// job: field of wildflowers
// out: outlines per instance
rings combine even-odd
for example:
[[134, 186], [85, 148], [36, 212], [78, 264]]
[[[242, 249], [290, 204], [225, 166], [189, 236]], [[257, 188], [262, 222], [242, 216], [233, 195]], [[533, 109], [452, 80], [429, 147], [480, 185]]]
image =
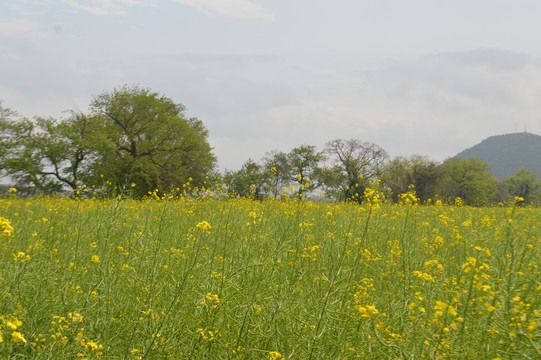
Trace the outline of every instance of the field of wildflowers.
[[42, 198], [26, 199], [12, 195], [0, 200], [0, 357], [19, 359], [237, 359], [435, 359], [530, 359], [541, 358], [541, 251], [541, 209], [522, 207], [473, 208], [457, 205], [416, 206], [414, 193], [404, 194], [401, 205], [385, 204], [377, 191], [368, 189], [365, 204], [336, 204], [294, 200], [276, 201], [176, 199], [118, 200]]

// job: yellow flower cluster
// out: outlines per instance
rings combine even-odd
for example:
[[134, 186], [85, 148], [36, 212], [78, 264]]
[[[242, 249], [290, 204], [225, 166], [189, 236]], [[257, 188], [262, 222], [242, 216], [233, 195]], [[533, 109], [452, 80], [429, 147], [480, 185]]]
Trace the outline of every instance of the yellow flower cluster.
[[436, 301], [434, 307], [436, 311], [434, 314], [435, 317], [439, 317], [443, 316], [444, 313], [449, 313], [450, 315], [457, 316], [458, 314], [456, 310], [453, 306], [446, 303], [442, 301]]
[[466, 262], [461, 266], [464, 272], [467, 273], [471, 271], [472, 267], [475, 268], [475, 267], [477, 263], [477, 259], [473, 257], [468, 257]]
[[3, 217], [0, 217], [0, 227], [2, 231], [1, 237], [7, 238], [11, 236], [14, 230], [9, 220]]
[[51, 339], [58, 344], [67, 345], [72, 343], [73, 344], [78, 345], [78, 349], [77, 358], [84, 358], [103, 355], [103, 346], [95, 341], [91, 341], [86, 338], [84, 334], [85, 329], [83, 325], [84, 316], [78, 313], [70, 313], [66, 317], [62, 316], [53, 316], [53, 321], [51, 321], [52, 328], [49, 330], [52, 332]]
[[401, 194], [400, 193], [399, 200], [400, 204], [407, 205], [413, 205], [418, 204], [419, 200], [416, 195], [415, 188], [413, 185], [409, 185], [408, 192]]
[[196, 227], [200, 229], [204, 232], [208, 234], [210, 233], [211, 225], [206, 221], [201, 221], [196, 224]]
[[412, 274], [419, 278], [429, 281], [434, 282], [434, 278], [429, 274], [418, 271], [413, 271]]
[[199, 327], [196, 331], [201, 337], [202, 339], [210, 342], [215, 340], [217, 336], [221, 336], [220, 335], [217, 331], [213, 331], [209, 330], [205, 331], [204, 329], [200, 328]]
[[269, 359], [272, 360], [281, 360], [285, 358], [278, 352], [276, 351], [271, 351], [270, 353], [269, 351]]
[[206, 301], [209, 301], [212, 305], [213, 308], [217, 308], [220, 302], [220, 300], [218, 296], [218, 294], [213, 294], [209, 292], [205, 296], [205, 300], [203, 300], [199, 303], [202, 305], [206, 303]]
[[12, 254], [13, 256], [13, 260], [16, 262], [25, 262], [30, 260], [31, 258], [29, 255], [24, 252], [19, 252], [16, 254]]
[[3, 333], [5, 332], [10, 334], [10, 337], [13, 343], [26, 343], [27, 341], [24, 336], [21, 332], [14, 330], [18, 330], [23, 324], [16, 316], [0, 316], [0, 343], [4, 342], [4, 338]]
[[379, 314], [379, 312], [375, 306], [371, 305], [362, 306], [360, 305], [355, 305], [355, 308], [361, 316], [361, 317], [366, 318], [370, 318], [375, 316]]
[[365, 188], [364, 193], [364, 198], [365, 202], [369, 205], [375, 210], [379, 209], [382, 203], [385, 202], [385, 196], [382, 192], [378, 190], [377, 186], [380, 184], [376, 182], [371, 184], [375, 186], [373, 187], [369, 187]]

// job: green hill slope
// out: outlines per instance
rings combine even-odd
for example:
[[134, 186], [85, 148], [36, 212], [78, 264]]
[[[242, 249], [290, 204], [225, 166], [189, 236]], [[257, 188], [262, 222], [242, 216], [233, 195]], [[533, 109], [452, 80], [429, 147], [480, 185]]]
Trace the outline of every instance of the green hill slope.
[[523, 167], [527, 167], [541, 179], [541, 136], [529, 133], [513, 133], [489, 137], [480, 143], [457, 154], [456, 157], [463, 158], [478, 157], [489, 164], [492, 173], [497, 179], [501, 180], [508, 176], [514, 174]]

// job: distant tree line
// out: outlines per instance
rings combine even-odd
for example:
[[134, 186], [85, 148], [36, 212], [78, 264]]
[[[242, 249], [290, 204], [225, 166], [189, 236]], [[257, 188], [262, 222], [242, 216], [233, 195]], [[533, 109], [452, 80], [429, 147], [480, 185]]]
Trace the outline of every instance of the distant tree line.
[[541, 182], [526, 168], [500, 182], [490, 174], [488, 165], [477, 158], [461, 159], [452, 157], [441, 164], [420, 155], [390, 158], [387, 152], [376, 144], [355, 139], [337, 139], [329, 141], [321, 152], [313, 145], [301, 145], [288, 152], [270, 151], [258, 162], [248, 159], [239, 170], [227, 170], [223, 175], [216, 171], [216, 158], [208, 141], [208, 131], [201, 120], [186, 116], [184, 106], [148, 89], [135, 86], [124, 86], [94, 97], [87, 113], [70, 111], [63, 119], [43, 118], [28, 119], [20, 116], [13, 110], [0, 106], [0, 187], [16, 187], [21, 195], [27, 195], [77, 192], [83, 189], [103, 189], [104, 184], [115, 189], [129, 189], [130, 196], [142, 197], [156, 191], [167, 192], [178, 188], [187, 183], [195, 187], [208, 187], [213, 180], [222, 183], [227, 196], [251, 197], [255, 199], [276, 198], [286, 194], [300, 198], [315, 197], [336, 201], [363, 202], [366, 188], [378, 187], [393, 203], [413, 186], [421, 203], [440, 201], [451, 202], [458, 197], [467, 205], [482, 206], [503, 203], [518, 197], [524, 199], [523, 203], [541, 203]]
[[500, 182], [490, 173], [488, 165], [479, 158], [450, 158], [439, 164], [425, 156], [418, 155], [390, 158], [385, 150], [375, 144], [354, 139], [338, 139], [327, 142], [323, 151], [318, 151], [315, 146], [302, 145], [286, 153], [272, 150], [259, 162], [249, 159], [238, 171], [226, 171], [223, 178], [231, 194], [259, 199], [278, 196], [282, 193], [291, 193], [300, 198], [324, 194], [325, 198], [340, 201], [363, 202], [366, 187], [376, 187], [388, 196], [392, 202], [398, 202], [400, 195], [414, 189], [420, 202], [424, 204], [440, 201], [449, 203], [460, 197], [462, 204], [476, 206], [487, 206], [500, 203], [514, 202], [516, 196], [521, 198], [520, 204], [541, 203], [541, 183], [533, 173], [524, 168]]

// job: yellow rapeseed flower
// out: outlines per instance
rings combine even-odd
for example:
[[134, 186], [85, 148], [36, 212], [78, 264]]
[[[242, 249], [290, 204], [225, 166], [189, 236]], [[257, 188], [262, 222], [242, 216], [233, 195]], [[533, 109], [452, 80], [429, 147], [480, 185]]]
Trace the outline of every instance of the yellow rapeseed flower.
[[368, 318], [369, 318], [378, 314], [379, 312], [376, 308], [375, 306], [369, 305], [365, 306], [357, 305], [355, 307], [357, 310], [361, 315], [361, 317]]
[[198, 223], [197, 222], [196, 227], [204, 231], [209, 231], [211, 229], [211, 225], [206, 221], [202, 221]]
[[22, 333], [18, 332], [12, 332], [12, 334], [11, 334], [13, 342], [17, 343], [22, 342], [26, 343], [27, 341]]
[[269, 354], [270, 359], [275, 360], [280, 360], [285, 358], [279, 353], [280, 352], [275, 351], [270, 351]]
[[2, 231], [2, 237], [7, 238], [11, 236], [14, 230], [9, 220], [3, 217], [0, 217], [0, 227]]
[[20, 320], [16, 319], [12, 321], [8, 321], [5, 323], [6, 327], [10, 329], [11, 330], [15, 330], [19, 327], [22, 326], [22, 322]]

